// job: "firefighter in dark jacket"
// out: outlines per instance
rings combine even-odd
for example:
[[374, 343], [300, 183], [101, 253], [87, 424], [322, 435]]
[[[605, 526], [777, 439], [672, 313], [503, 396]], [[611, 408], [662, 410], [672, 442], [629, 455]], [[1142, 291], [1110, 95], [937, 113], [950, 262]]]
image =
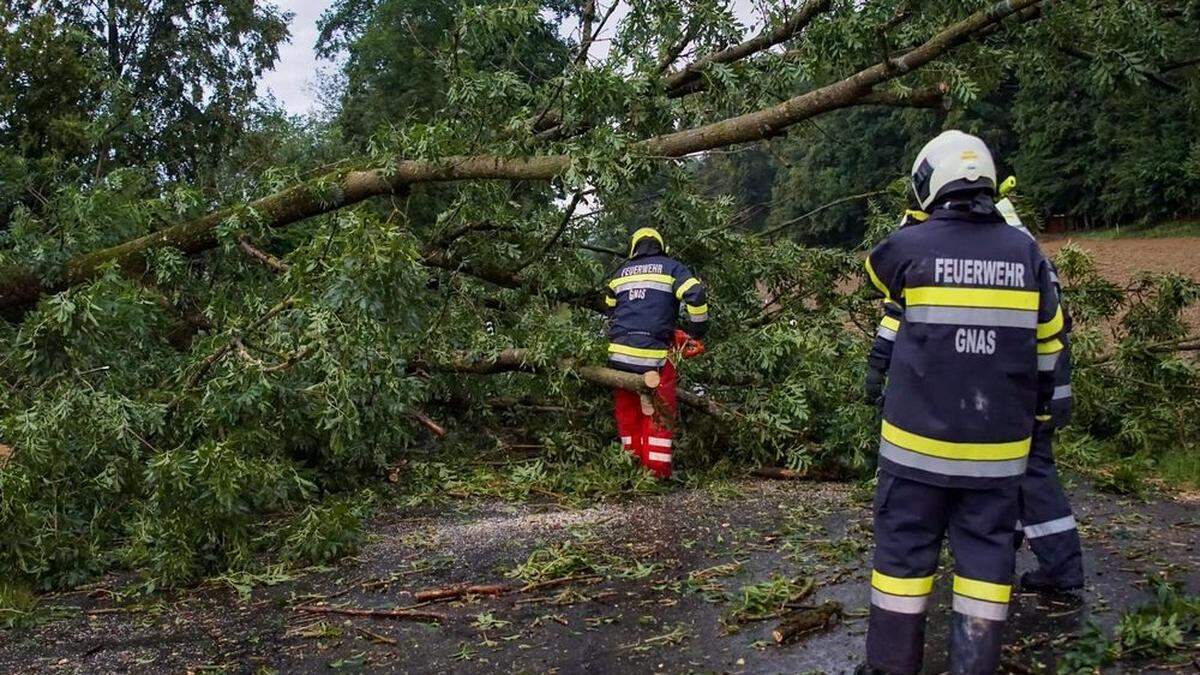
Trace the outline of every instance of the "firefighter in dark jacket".
[[[673, 423], [677, 412], [675, 368], [669, 357], [672, 349], [685, 349], [694, 354], [709, 325], [705, 286], [683, 264], [666, 255], [668, 249], [657, 229], [646, 227], [637, 230], [631, 237], [629, 259], [606, 285], [605, 298], [610, 318], [608, 356], [610, 367], [639, 374], [654, 370], [660, 372], [660, 384], [655, 393], [656, 402], [631, 391], [619, 389], [614, 391], [615, 419], [622, 446], [658, 477], [670, 478], [672, 466]], [[683, 333], [676, 329], [681, 304], [686, 311]]]
[[926, 614], [942, 540], [947, 537], [955, 560], [950, 643], [950, 670], [954, 673], [992, 673], [998, 668], [1003, 627], [1007, 614], [1015, 556], [1013, 535], [1018, 517], [1018, 488], [1025, 473], [1037, 418], [1048, 419], [1064, 321], [1050, 266], [1033, 240], [1008, 225], [996, 207], [996, 175], [991, 153], [981, 140], [955, 130], [937, 136], [920, 151], [912, 170], [912, 188], [928, 220], [898, 230], [872, 251], [865, 262], [869, 278], [895, 313], [894, 343], [884, 399], [875, 513], [875, 546], [865, 672], [915, 673], [921, 670]]
[[[1028, 542], [1039, 564], [1038, 568], [1022, 575], [1019, 586], [1024, 590], [1061, 593], [1079, 589], [1084, 584], [1080, 537], [1069, 501], [1058, 476], [1052, 448], [1054, 433], [1069, 423], [1072, 403], [1070, 335], [1073, 323], [1068, 308], [1063, 304], [1064, 327], [1060, 338], [1063, 348], [1056, 365], [1050, 420], [1037, 421], [1026, 472], [1019, 491], [1019, 514], [1015, 543], [1018, 550], [1022, 542]], [[884, 312], [869, 358], [866, 394], [868, 401], [881, 402], [883, 384], [890, 362], [895, 339], [903, 317], [902, 310], [894, 303], [885, 303]], [[1006, 197], [997, 203], [997, 209], [1008, 223], [1032, 239], [1033, 235], [1024, 225], [1010, 200]], [[907, 210], [898, 227], [906, 227], [928, 220], [928, 214], [918, 210]], [[1003, 197], [1017, 186], [1015, 177], [1009, 177], [999, 189]], [[1052, 266], [1053, 280], [1061, 302], [1062, 293], [1056, 272]]]

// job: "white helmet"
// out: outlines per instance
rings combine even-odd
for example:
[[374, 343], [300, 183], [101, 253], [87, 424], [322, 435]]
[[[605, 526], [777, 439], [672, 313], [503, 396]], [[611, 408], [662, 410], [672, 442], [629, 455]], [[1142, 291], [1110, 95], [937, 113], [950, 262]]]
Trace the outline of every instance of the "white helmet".
[[995, 165], [989, 149], [981, 139], [957, 130], [947, 130], [931, 140], [919, 153], [914, 163], [911, 174], [912, 189], [922, 208], [926, 211], [936, 199], [959, 191], [986, 189], [994, 194], [997, 182]]

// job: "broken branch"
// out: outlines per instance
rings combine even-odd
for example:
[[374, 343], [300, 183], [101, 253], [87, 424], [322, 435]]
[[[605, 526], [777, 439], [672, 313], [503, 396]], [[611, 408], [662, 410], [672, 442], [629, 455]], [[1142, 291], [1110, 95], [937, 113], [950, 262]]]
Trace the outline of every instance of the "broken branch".
[[295, 606], [296, 611], [321, 614], [332, 614], [405, 620], [442, 622], [448, 620], [445, 615], [438, 613], [414, 610], [403, 610], [367, 609], [344, 607], [306, 606]]

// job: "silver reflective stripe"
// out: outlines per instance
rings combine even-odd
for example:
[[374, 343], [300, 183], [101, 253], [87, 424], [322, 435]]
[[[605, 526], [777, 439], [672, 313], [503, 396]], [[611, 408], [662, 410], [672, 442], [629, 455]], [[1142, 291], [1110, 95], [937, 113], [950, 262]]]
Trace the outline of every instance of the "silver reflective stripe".
[[672, 447], [672, 439], [663, 438], [655, 437], [648, 437], [648, 443], [652, 446], [669, 448]]
[[1019, 328], [1036, 330], [1038, 321], [1037, 311], [1031, 310], [952, 307], [942, 306], [908, 306], [905, 311], [905, 320], [919, 323]]
[[979, 600], [954, 593], [953, 598], [953, 610], [958, 613], [974, 617], [997, 621], [1005, 621], [1008, 613], [1008, 603], [998, 603]]
[[617, 294], [618, 293], [633, 289], [648, 289], [662, 291], [671, 293], [672, 289], [670, 284], [652, 281], [638, 281], [636, 282], [631, 282], [619, 285], [616, 289]]
[[649, 461], [666, 463], [670, 463], [672, 458], [671, 454], [651, 451], [646, 454]]
[[1076, 522], [1072, 514], [1064, 517], [1041, 523], [1024, 526], [1023, 530], [1026, 536], [1031, 539], [1052, 535], [1076, 529]]
[[1053, 395], [1053, 399], [1056, 400], [1064, 399], [1072, 397], [1072, 390], [1071, 385], [1064, 385], [1055, 387]]
[[641, 357], [623, 354], [613, 353], [609, 353], [609, 360], [612, 361], [631, 365], [657, 367], [663, 365], [666, 358], [653, 358]]
[[633, 440], [632, 437], [626, 436], [622, 436], [621, 439], [622, 444], [628, 446], [628, 445], [632, 445]]
[[880, 451], [881, 456], [897, 464], [942, 475], [990, 478], [997, 478], [1024, 475], [1026, 469], [1027, 457], [1011, 460], [990, 461], [970, 460], [953, 460], [930, 456], [908, 450], [895, 445], [881, 438]]
[[895, 330], [884, 326], [880, 326], [877, 332], [877, 336], [888, 341], [895, 341], [897, 334]]
[[1055, 370], [1059, 353], [1054, 353], [1052, 354], [1047, 354], [1039, 355], [1037, 359], [1038, 367], [1038, 371], [1051, 371]]
[[871, 592], [871, 604], [888, 611], [906, 614], [923, 614], [926, 610], [930, 596], [901, 596], [889, 594], [872, 587]]
[[701, 314], [689, 314], [689, 321], [696, 323], [703, 322], [708, 320], [708, 313], [706, 312]]

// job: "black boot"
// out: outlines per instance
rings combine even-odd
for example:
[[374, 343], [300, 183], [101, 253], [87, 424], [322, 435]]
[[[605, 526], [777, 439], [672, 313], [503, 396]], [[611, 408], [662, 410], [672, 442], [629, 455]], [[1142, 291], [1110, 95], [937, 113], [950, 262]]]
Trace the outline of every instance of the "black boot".
[[1021, 577], [1019, 587], [1021, 591], [1044, 593], [1066, 593], [1082, 589], [1083, 585], [1082, 579], [1055, 579], [1040, 569], [1024, 573]]
[[1000, 661], [1004, 621], [997, 621], [970, 616], [954, 611], [951, 618], [951, 629], [949, 650], [951, 675], [992, 675], [998, 671]]

